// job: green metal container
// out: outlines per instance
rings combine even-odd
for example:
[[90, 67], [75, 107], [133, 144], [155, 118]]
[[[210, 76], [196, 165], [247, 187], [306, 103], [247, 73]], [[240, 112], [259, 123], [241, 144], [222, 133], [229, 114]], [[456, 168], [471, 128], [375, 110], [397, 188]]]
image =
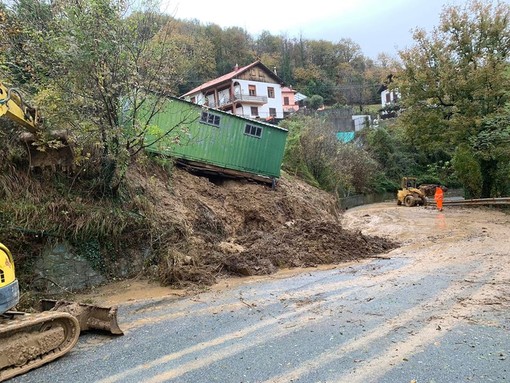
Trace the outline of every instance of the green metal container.
[[150, 146], [146, 150], [180, 159], [254, 175], [271, 178], [278, 178], [285, 148], [287, 130], [271, 124], [238, 116], [215, 109], [205, 107], [176, 98], [170, 98], [160, 112], [153, 117], [150, 123], [151, 128], [145, 138], [145, 143]]

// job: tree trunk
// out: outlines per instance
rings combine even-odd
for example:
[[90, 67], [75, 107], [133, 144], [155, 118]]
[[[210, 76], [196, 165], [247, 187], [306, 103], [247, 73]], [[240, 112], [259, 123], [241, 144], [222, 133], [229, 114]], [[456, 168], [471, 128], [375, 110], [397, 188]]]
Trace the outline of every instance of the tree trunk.
[[494, 181], [494, 177], [497, 169], [498, 161], [494, 159], [487, 160], [480, 160], [480, 164], [482, 176], [482, 198], [488, 198], [492, 197], [491, 194], [493, 187]]

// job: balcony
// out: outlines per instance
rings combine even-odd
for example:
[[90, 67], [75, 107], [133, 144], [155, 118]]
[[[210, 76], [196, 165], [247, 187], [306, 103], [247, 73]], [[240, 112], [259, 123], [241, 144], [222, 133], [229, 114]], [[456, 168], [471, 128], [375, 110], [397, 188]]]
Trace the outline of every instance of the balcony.
[[235, 94], [233, 99], [229, 98], [221, 98], [217, 104], [214, 102], [209, 102], [209, 106], [215, 108], [221, 109], [230, 106], [234, 103], [238, 102], [243, 104], [258, 105], [263, 105], [267, 103], [268, 99], [266, 96], [255, 96], [244, 94]]
[[241, 95], [234, 95], [234, 101], [238, 101], [247, 104], [254, 104], [261, 105], [266, 104], [268, 100], [267, 96], [256, 96], [240, 94]]

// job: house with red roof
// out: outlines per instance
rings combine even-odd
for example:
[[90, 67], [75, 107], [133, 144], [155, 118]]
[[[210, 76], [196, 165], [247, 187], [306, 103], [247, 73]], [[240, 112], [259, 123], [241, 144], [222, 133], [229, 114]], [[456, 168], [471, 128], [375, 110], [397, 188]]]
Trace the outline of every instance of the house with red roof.
[[243, 117], [268, 121], [282, 120], [284, 116], [282, 92], [283, 80], [258, 60], [241, 68], [236, 65], [233, 71], [203, 84], [180, 97], [186, 100], [201, 105], [217, 109]]
[[297, 90], [296, 92], [291, 86], [289, 87], [286, 86], [282, 88], [283, 108], [283, 112], [285, 117], [299, 110], [299, 105], [296, 99]]

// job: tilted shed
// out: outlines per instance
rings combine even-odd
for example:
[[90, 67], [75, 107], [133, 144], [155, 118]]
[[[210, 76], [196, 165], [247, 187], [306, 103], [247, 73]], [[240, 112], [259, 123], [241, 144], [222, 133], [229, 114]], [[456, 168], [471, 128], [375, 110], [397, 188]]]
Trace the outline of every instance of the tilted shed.
[[262, 121], [245, 118], [215, 109], [202, 106], [176, 98], [169, 98], [163, 109], [154, 116], [150, 123], [152, 127], [145, 138], [146, 144], [150, 144], [146, 150], [170, 156], [200, 169], [236, 176], [244, 176], [269, 182], [280, 177], [280, 171], [286, 142], [287, 130], [283, 128]]

